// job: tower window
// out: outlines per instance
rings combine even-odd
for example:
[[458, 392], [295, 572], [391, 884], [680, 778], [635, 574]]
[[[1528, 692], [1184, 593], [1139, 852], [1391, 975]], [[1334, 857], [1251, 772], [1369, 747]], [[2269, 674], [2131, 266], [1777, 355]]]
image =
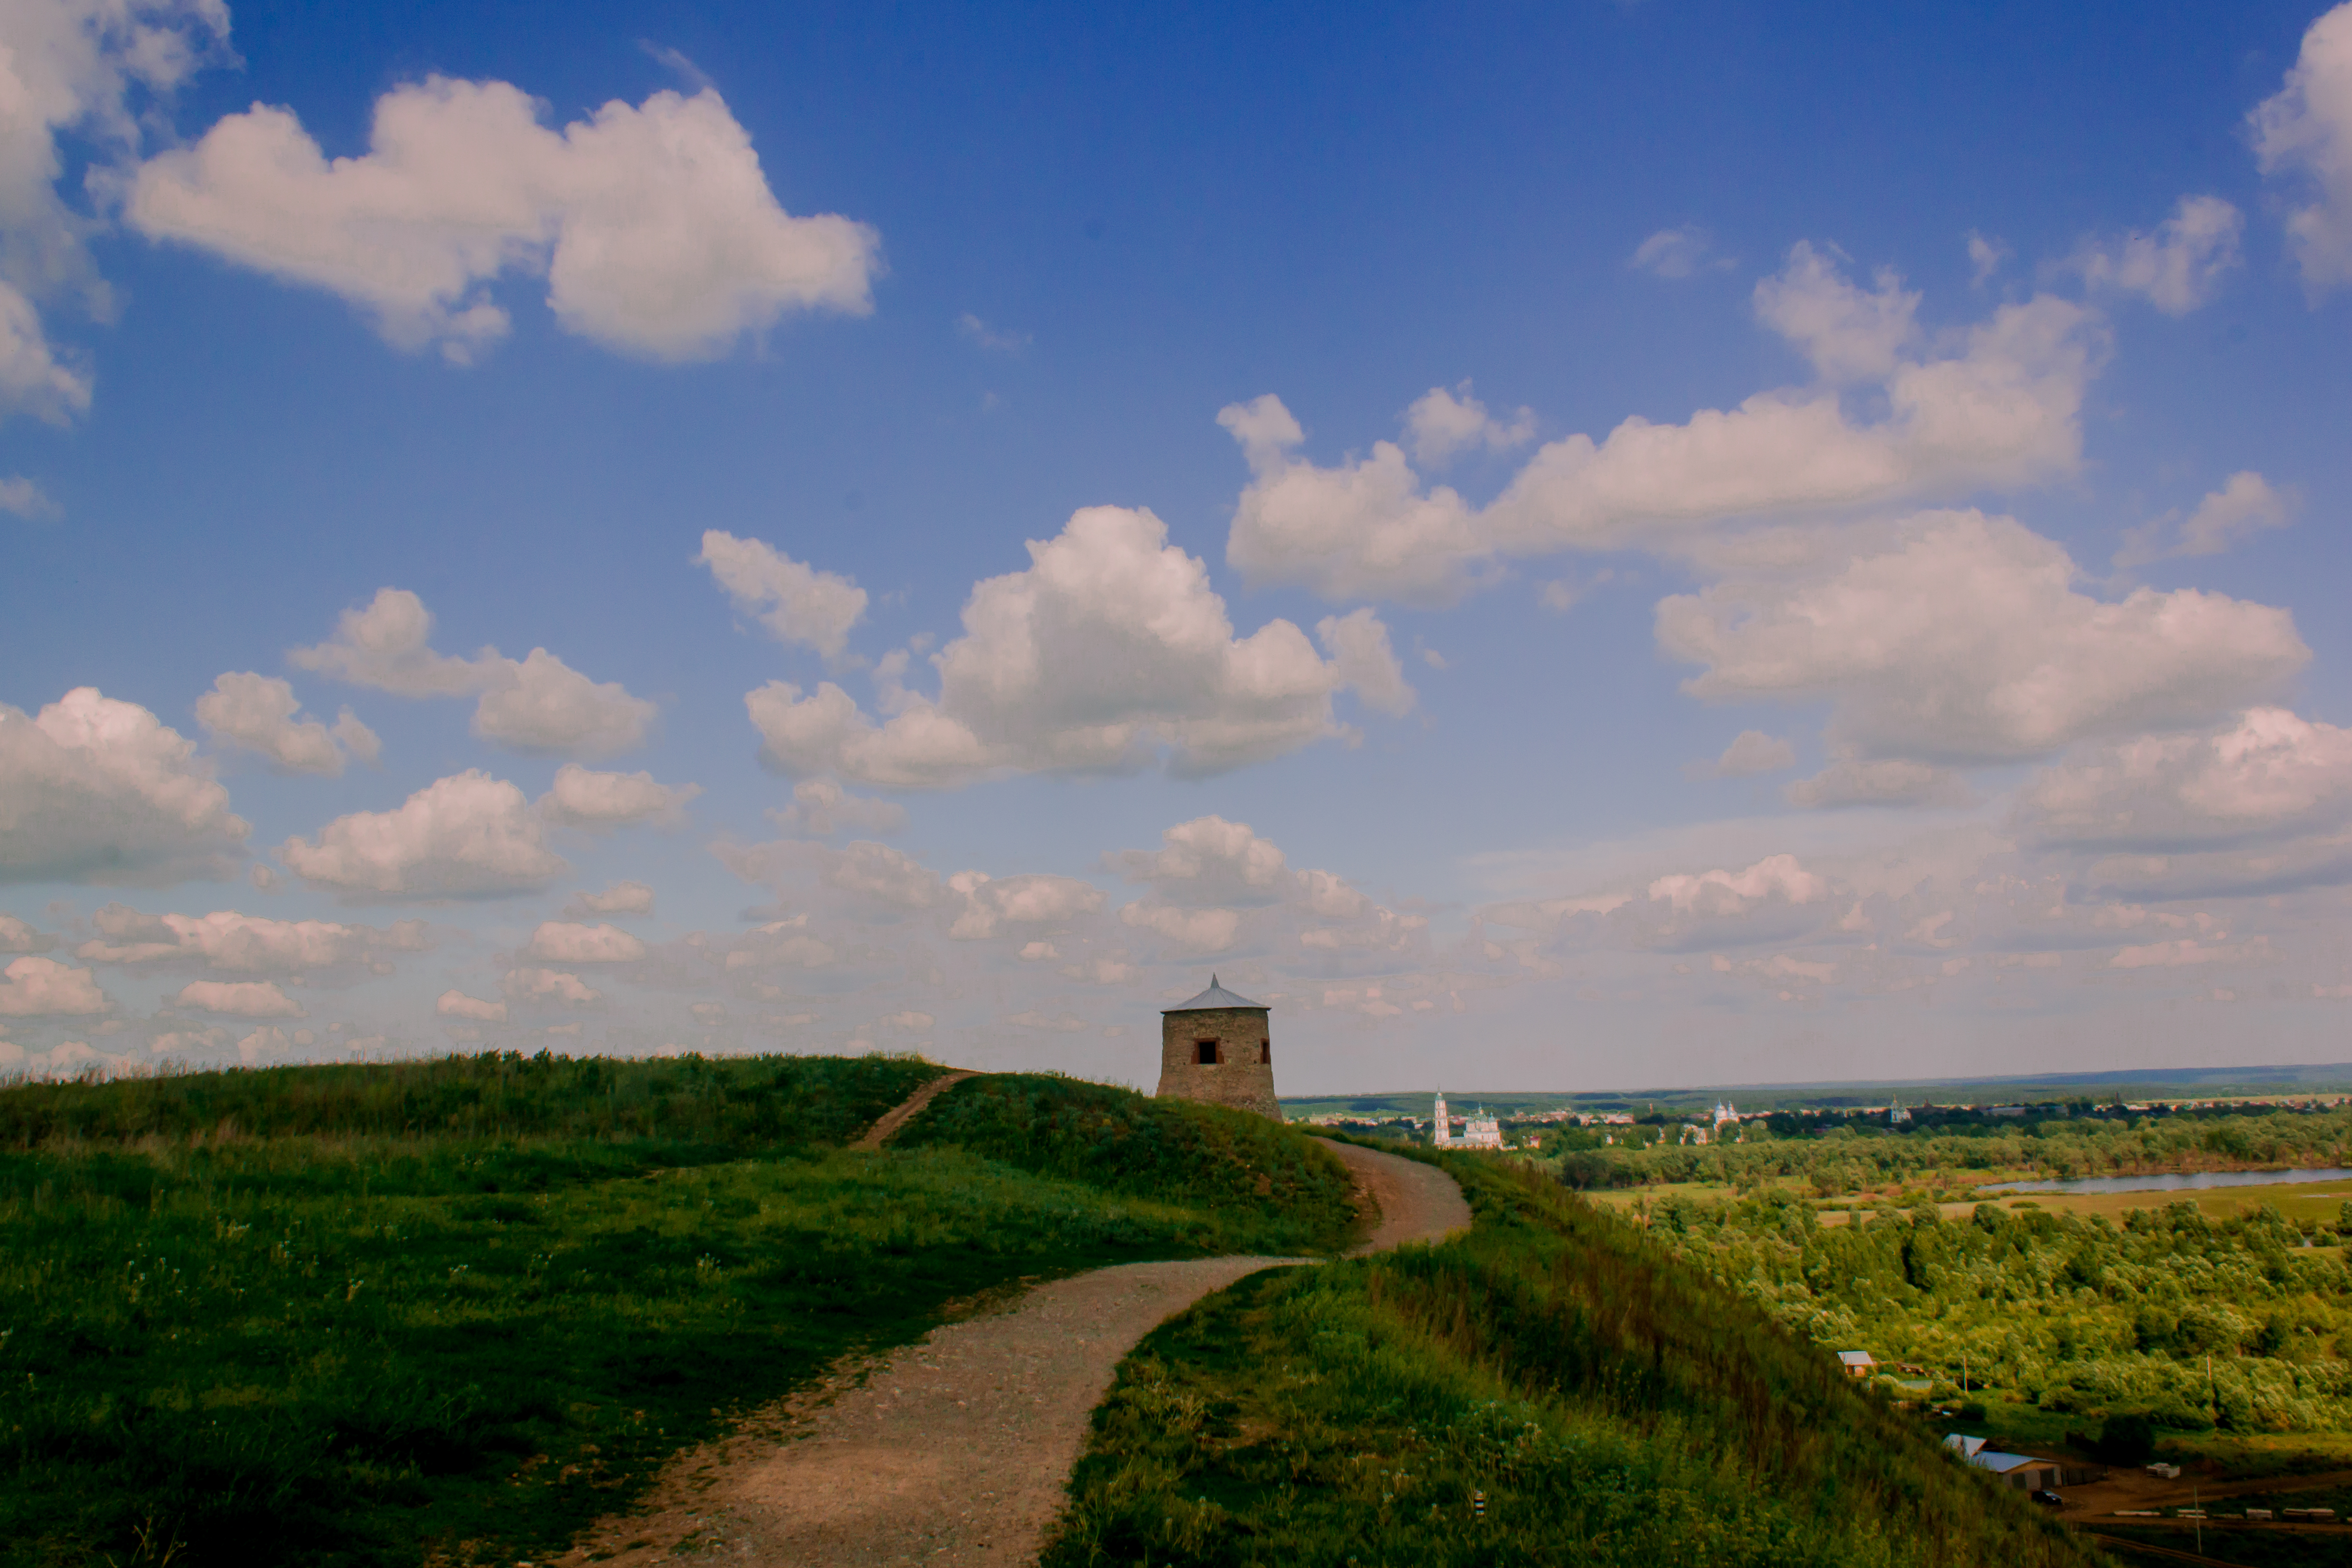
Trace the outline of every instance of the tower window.
[[1271, 1066], [1271, 1049], [1270, 1039], [1263, 1039], [1260, 1043], [1260, 1064]]
[[1199, 1065], [1216, 1065], [1219, 1060], [1218, 1040], [1212, 1038], [1198, 1040], [1197, 1045], [1198, 1061]]

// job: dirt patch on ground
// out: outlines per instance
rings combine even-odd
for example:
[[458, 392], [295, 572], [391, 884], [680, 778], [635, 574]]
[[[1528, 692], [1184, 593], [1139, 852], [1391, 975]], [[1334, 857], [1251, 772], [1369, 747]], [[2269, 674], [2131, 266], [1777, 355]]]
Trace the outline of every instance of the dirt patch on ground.
[[[944, 1325], [919, 1343], [836, 1375], [766, 1412], [725, 1440], [682, 1456], [659, 1480], [640, 1513], [600, 1522], [560, 1563], [638, 1565], [698, 1557], [771, 1568], [875, 1568], [914, 1563], [998, 1568], [1030, 1563], [1059, 1508], [1092, 1411], [1107, 1392], [1117, 1364], [1147, 1332], [1207, 1294], [1260, 1269], [1303, 1260], [1240, 1257], [1118, 1266], [1038, 1286], [997, 1313]], [[1438, 1237], [1470, 1225], [1470, 1209], [1452, 1178], [1434, 1167], [1350, 1145], [1331, 1144], [1380, 1212], [1367, 1250]]]

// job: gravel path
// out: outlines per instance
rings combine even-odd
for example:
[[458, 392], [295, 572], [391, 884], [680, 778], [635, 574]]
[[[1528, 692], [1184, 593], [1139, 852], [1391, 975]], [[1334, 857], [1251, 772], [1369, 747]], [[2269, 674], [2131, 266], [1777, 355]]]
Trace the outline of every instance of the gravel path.
[[[891, 1568], [912, 1563], [1012, 1568], [1030, 1563], [1064, 1500], [1066, 1480], [1082, 1448], [1090, 1413], [1106, 1394], [1117, 1365], [1144, 1335], [1203, 1296], [1258, 1270], [1303, 1259], [1233, 1257], [1111, 1267], [1038, 1287], [1019, 1297], [1008, 1310], [944, 1325], [921, 1341], [788, 1401], [726, 1440], [683, 1457], [656, 1487], [645, 1512], [603, 1521], [561, 1561], [567, 1565], [604, 1562], [633, 1568], [688, 1555], [768, 1568]], [[1470, 1225], [1470, 1210], [1453, 1179], [1433, 1166], [1348, 1144], [1332, 1143], [1381, 1216], [1363, 1252], [1441, 1237]]]

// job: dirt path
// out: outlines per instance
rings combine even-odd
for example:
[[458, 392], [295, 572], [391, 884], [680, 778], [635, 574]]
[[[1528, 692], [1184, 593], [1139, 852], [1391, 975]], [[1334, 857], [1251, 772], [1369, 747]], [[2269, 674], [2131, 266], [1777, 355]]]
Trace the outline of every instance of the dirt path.
[[[1262, 1268], [1306, 1260], [1231, 1257], [1112, 1267], [1035, 1288], [1002, 1312], [941, 1326], [924, 1340], [794, 1398], [728, 1439], [681, 1458], [656, 1486], [646, 1512], [602, 1522], [560, 1561], [565, 1565], [603, 1563], [635, 1568], [687, 1555], [764, 1568], [887, 1568], [913, 1563], [1000, 1568], [1030, 1563], [1059, 1508], [1092, 1411], [1107, 1393], [1117, 1364], [1146, 1333], [1198, 1300]], [[1381, 1215], [1365, 1251], [1440, 1237], [1470, 1225], [1470, 1209], [1452, 1178], [1432, 1166], [1351, 1145], [1331, 1144]]]
[[851, 1148], [865, 1151], [877, 1151], [942, 1092], [952, 1085], [977, 1075], [970, 1070], [955, 1070], [931, 1080], [903, 1102], [884, 1114]]

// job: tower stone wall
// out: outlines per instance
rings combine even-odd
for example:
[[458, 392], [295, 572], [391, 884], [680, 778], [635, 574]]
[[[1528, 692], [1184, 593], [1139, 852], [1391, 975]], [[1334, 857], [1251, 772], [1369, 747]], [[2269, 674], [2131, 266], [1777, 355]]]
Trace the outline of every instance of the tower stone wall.
[[1280, 1121], [1284, 1118], [1275, 1091], [1269, 1009], [1256, 1005], [1173, 1009], [1163, 1014], [1162, 1066], [1156, 1095], [1223, 1105]]

